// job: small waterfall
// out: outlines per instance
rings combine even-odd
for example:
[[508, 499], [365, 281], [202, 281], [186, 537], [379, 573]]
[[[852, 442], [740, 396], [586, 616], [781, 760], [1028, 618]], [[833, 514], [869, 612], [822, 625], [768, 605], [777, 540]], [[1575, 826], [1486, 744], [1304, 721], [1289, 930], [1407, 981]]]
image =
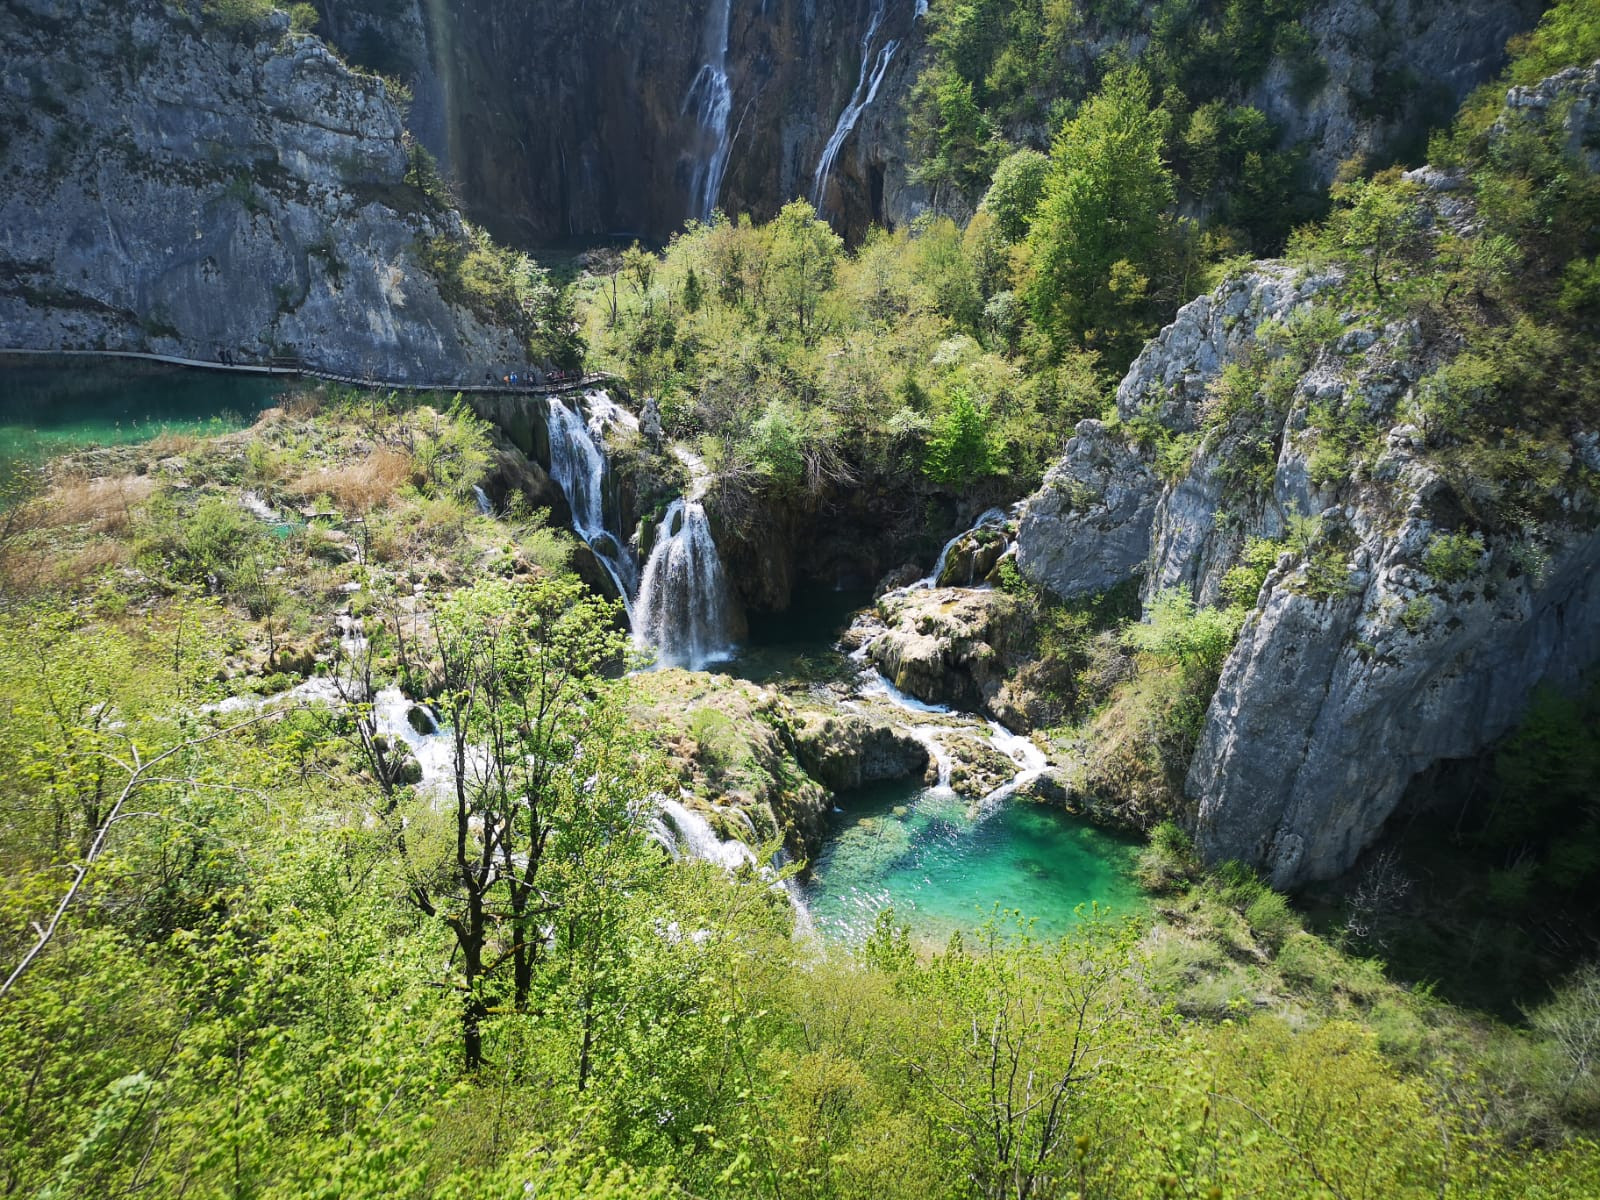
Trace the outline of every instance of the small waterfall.
[[[756, 855], [749, 845], [736, 839], [724, 840], [718, 837], [705, 816], [666, 796], [656, 796], [660, 814], [650, 822], [651, 834], [674, 859], [689, 857], [713, 863], [731, 872], [745, 866], [758, 867]], [[793, 878], [786, 878], [780, 883], [793, 908], [796, 920], [795, 934], [803, 938], [814, 936], [815, 927], [800, 887]], [[728, 810], [739, 817], [754, 836], [754, 826], [747, 814], [740, 810]], [[773, 865], [783, 866], [783, 852], [779, 851]]]
[[624, 540], [606, 528], [604, 516], [604, 485], [609, 465], [602, 445], [606, 428], [617, 425], [637, 428], [637, 421], [603, 392], [592, 392], [583, 398], [588, 410], [587, 421], [576, 406], [570, 407], [556, 396], [549, 399], [549, 433], [552, 477], [562, 489], [571, 510], [574, 530], [588, 544], [617, 587], [630, 619], [633, 615], [633, 598], [639, 587], [636, 563]]
[[910, 585], [908, 590], [934, 588], [947, 565], [949, 556], [957, 545], [970, 534], [979, 530], [1004, 524], [1008, 517], [1008, 511], [1002, 508], [994, 507], [982, 513], [972, 527], [955, 536], [944, 545], [930, 574]]
[[733, 638], [730, 629], [731, 596], [705, 512], [700, 500], [679, 498], [668, 508], [644, 571], [634, 617], [634, 641], [642, 648], [655, 650], [660, 664], [697, 670], [732, 653]]
[[729, 125], [732, 105], [732, 92], [727, 70], [727, 52], [731, 21], [731, 0], [710, 0], [704, 37], [704, 61], [696, 75], [684, 100], [682, 111], [686, 114], [693, 110], [701, 133], [701, 142], [690, 179], [693, 215], [703, 222], [709, 222], [716, 208], [731, 148]]
[[[854, 128], [861, 115], [874, 101], [882, 80], [899, 45], [899, 39], [890, 39], [872, 56], [872, 43], [882, 24], [887, 0], [873, 0], [867, 27], [861, 42], [858, 82], [825, 145], [814, 173], [811, 200], [814, 210], [822, 211], [827, 181], [842, 145]], [[918, 16], [923, 11], [919, 1]]]
[[488, 516], [493, 514], [493, 508], [488, 496], [481, 486], [473, 485], [472, 489], [479, 514]]

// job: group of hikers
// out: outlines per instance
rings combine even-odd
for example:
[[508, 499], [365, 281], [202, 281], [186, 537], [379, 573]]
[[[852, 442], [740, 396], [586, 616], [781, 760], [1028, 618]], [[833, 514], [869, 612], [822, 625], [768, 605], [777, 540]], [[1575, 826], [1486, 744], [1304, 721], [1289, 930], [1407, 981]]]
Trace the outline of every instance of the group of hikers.
[[582, 372], [577, 370], [566, 370], [547, 365], [542, 368], [532, 368], [526, 373], [513, 372], [502, 374], [497, 382], [493, 371], [485, 371], [485, 383], [490, 387], [500, 386], [521, 387], [538, 387], [583, 379]]

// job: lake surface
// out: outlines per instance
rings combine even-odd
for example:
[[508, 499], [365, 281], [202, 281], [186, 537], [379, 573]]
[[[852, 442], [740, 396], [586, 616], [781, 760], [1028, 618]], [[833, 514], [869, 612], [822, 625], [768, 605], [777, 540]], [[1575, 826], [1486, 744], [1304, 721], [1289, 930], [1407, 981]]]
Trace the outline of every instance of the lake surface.
[[8, 474], [19, 464], [35, 464], [57, 454], [89, 448], [143, 442], [165, 433], [219, 433], [249, 425], [261, 410], [272, 405], [287, 385], [283, 379], [150, 364], [83, 358], [0, 360], [0, 472]]
[[899, 783], [864, 789], [841, 797], [832, 834], [819, 857], [806, 897], [817, 926], [827, 935], [858, 943], [870, 933], [879, 910], [892, 906], [898, 923], [908, 925], [918, 939], [942, 945], [956, 929], [971, 930], [996, 912], [1014, 910], [1033, 920], [1036, 935], [1061, 937], [1080, 919], [1080, 906], [1098, 905], [1123, 914], [1140, 911], [1145, 899], [1131, 876], [1138, 845], [1055, 808], [1024, 800], [1005, 801], [975, 815], [968, 801], [949, 791]]
[[[867, 787], [839, 797], [830, 833], [804, 894], [816, 925], [827, 936], [858, 943], [872, 931], [878, 911], [889, 906], [920, 941], [942, 945], [953, 931], [973, 929], [996, 912], [1020, 911], [1043, 937], [1061, 937], [1080, 919], [1079, 908], [1096, 904], [1122, 914], [1141, 910], [1146, 900], [1131, 875], [1139, 844], [1058, 809], [1023, 799], [1000, 802], [985, 810], [948, 790], [904, 782]], [[752, 614], [748, 638], [734, 657], [708, 669], [762, 683], [827, 677], [856, 667], [831, 648], [857, 611], [873, 602], [870, 592], [802, 585], [785, 614]]]

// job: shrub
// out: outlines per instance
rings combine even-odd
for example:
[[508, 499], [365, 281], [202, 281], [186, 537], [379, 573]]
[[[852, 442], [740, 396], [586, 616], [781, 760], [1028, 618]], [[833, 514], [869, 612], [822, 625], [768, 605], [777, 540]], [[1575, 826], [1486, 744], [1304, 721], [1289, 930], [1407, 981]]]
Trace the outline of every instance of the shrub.
[[1192, 842], [1186, 832], [1173, 821], [1163, 821], [1150, 831], [1148, 844], [1140, 854], [1135, 870], [1136, 877], [1142, 887], [1154, 892], [1172, 891], [1191, 881], [1198, 869]]
[[1481, 533], [1434, 534], [1424, 553], [1423, 566], [1431, 576], [1442, 583], [1452, 584], [1461, 582], [1476, 574], [1483, 562], [1485, 547]]
[[951, 390], [945, 408], [934, 420], [924, 458], [923, 471], [930, 479], [949, 486], [962, 487], [983, 476], [995, 473], [997, 454], [994, 443], [992, 414], [988, 405], [974, 399], [966, 388], [956, 387]]

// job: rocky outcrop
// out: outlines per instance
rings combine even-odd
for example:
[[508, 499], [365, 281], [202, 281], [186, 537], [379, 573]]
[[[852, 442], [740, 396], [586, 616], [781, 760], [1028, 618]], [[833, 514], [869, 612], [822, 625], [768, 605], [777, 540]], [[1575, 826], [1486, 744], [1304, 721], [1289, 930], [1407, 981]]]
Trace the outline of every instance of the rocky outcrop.
[[[1163, 588], [1184, 587], [1205, 604], [1243, 599], [1224, 588], [1248, 538], [1263, 539], [1280, 550], [1225, 663], [1182, 784], [1198, 846], [1209, 861], [1242, 860], [1285, 888], [1339, 875], [1376, 839], [1413, 776], [1440, 760], [1473, 755], [1514, 726], [1535, 687], [1568, 685], [1600, 657], [1600, 502], [1592, 483], [1600, 463], [1600, 434], [1581, 430], [1539, 452], [1553, 467], [1536, 496], [1518, 494], [1515, 521], [1492, 518], [1502, 481], [1485, 465], [1466, 470], [1405, 420], [1420, 382], [1461, 351], [1458, 337], [1436, 324], [1382, 319], [1332, 295], [1337, 278], [1257, 263], [1248, 273], [1187, 308], [1137, 360], [1118, 392], [1119, 429], [1089, 423], [1024, 512], [1018, 544], [1018, 567], [1043, 585], [1070, 596], [1143, 572], [1146, 601]], [[1569, 136], [1584, 137], [1600, 73], [1576, 70], [1534, 89], [1517, 89], [1502, 124], [1534, 113], [1559, 113]], [[1476, 221], [1470, 185], [1452, 172], [1411, 172], [1422, 217], [1454, 234]], [[1335, 447], [1340, 419], [1386, 435], [1349, 458]], [[1293, 338], [1263, 332], [1309, 314]]]
[[666, 754], [690, 803], [737, 822], [735, 828], [717, 829], [721, 836], [749, 842], [781, 838], [787, 851], [797, 859], [810, 860], [820, 845], [831, 805], [830, 790], [806, 774], [795, 758], [795, 712], [775, 690], [728, 677], [673, 668], [636, 675], [630, 698], [635, 721], [650, 732]]
[[1240, 362], [1256, 348], [1256, 334], [1266, 322], [1280, 323], [1339, 280], [1334, 275], [1309, 273], [1282, 264], [1262, 262], [1180, 309], [1174, 321], [1141, 352], [1116, 390], [1118, 428], [1093, 420], [1081, 422], [1063, 457], [1024, 505], [1016, 546], [1017, 567], [1026, 577], [1064, 598], [1100, 592], [1146, 571], [1149, 591], [1206, 576], [1208, 596], [1231, 561], [1210, 551], [1221, 491], [1202, 453], [1199, 465], [1164, 485], [1151, 452], [1140, 447], [1135, 422], [1146, 419], [1168, 435], [1191, 435], [1198, 429], [1207, 392], [1228, 362]]
[[[1333, 180], [1340, 164], [1350, 158], [1385, 158], [1424, 150], [1427, 130], [1447, 123], [1468, 93], [1504, 67], [1507, 39], [1532, 27], [1545, 5], [1536, 0], [1471, 0], [1441, 5], [1428, 0], [1326, 0], [1311, 7], [1299, 24], [1310, 37], [1311, 58], [1276, 59], [1247, 99], [1280, 126], [1284, 143], [1305, 146], [1312, 176], [1325, 185]], [[1316, 86], [1308, 88], [1303, 78], [1309, 63]]]
[[1239, 860], [1263, 867], [1277, 888], [1337, 876], [1374, 840], [1414, 776], [1437, 761], [1474, 754], [1513, 727], [1536, 686], [1569, 684], [1600, 655], [1600, 533], [1553, 529], [1546, 563], [1529, 571], [1509, 544], [1488, 549], [1471, 577], [1452, 584], [1430, 577], [1419, 564], [1435, 528], [1427, 513], [1440, 484], [1423, 469], [1405, 480], [1412, 510], [1397, 532], [1386, 530], [1379, 513], [1356, 509], [1357, 541], [1347, 592], [1327, 599], [1305, 593], [1304, 567], [1287, 567], [1271, 576], [1225, 668], [1190, 769], [1187, 790], [1197, 806], [1197, 844], [1209, 861]]
[[831, 710], [801, 710], [792, 730], [799, 760], [808, 774], [835, 792], [847, 791], [872, 783], [921, 777], [930, 762], [926, 745], [885, 721], [860, 714]]
[[28, 349], [120, 349], [251, 364], [287, 353], [334, 372], [434, 383], [480, 379], [486, 366], [522, 363], [526, 354], [515, 335], [449, 300], [417, 256], [420, 242], [461, 242], [461, 219], [409, 185], [402, 120], [381, 79], [352, 72], [317, 39], [290, 32], [283, 13], [234, 31], [207, 27], [156, 0], [13, 0], [0, 27], [0, 181], [0, 342]]
[[1029, 674], [1023, 656], [1031, 629], [1031, 620], [1016, 601], [1001, 591], [916, 588], [881, 596], [877, 612], [852, 630], [852, 639], [867, 645], [867, 660], [901, 691], [926, 703], [989, 714], [1015, 730], [1032, 729], [1040, 714], [1028, 692]]

